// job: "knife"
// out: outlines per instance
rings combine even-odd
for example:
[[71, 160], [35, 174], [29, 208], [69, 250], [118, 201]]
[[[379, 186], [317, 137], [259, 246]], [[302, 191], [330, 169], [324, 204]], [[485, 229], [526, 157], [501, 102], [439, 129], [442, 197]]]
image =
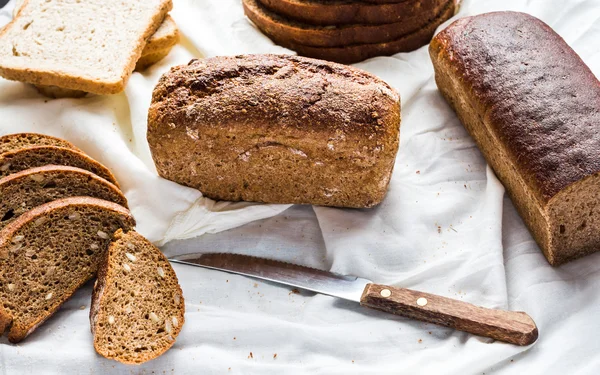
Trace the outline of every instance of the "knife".
[[532, 318], [525, 313], [479, 307], [466, 302], [408, 289], [377, 284], [369, 280], [355, 276], [343, 275], [298, 265], [268, 259], [229, 253], [198, 253], [179, 256], [168, 260], [173, 262], [232, 273], [281, 284], [356, 302], [362, 306], [455, 329], [521, 346], [533, 344], [538, 338], [538, 330]]

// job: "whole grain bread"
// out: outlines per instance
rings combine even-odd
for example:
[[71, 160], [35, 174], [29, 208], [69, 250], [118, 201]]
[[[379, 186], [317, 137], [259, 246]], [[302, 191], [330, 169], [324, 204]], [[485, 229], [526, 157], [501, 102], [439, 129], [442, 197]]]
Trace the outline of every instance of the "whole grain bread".
[[74, 149], [55, 146], [29, 146], [0, 154], [0, 178], [4, 177], [17, 172], [36, 167], [48, 165], [63, 165], [75, 167], [90, 171], [110, 182], [116, 186], [119, 186], [113, 174], [103, 165], [81, 152]]
[[[135, 71], [142, 71], [153, 65], [168, 55], [173, 47], [179, 42], [179, 32], [176, 23], [168, 14], [159, 28], [148, 40], [143, 50], [141, 55], [136, 64]], [[34, 85], [38, 92], [45, 96], [52, 98], [80, 98], [85, 97], [88, 93], [84, 91], [67, 89], [55, 86]]]
[[364, 71], [338, 64], [290, 55], [242, 55], [233, 57], [218, 57], [192, 61], [187, 65], [174, 67], [161, 78], [154, 91], [149, 113], [147, 138], [158, 172], [162, 177], [200, 190], [205, 196], [220, 200], [311, 204], [348, 207], [371, 207], [381, 202], [386, 192], [398, 147], [400, 116], [400, 104], [397, 92], [380, 79]]
[[418, 30], [403, 36], [396, 40], [382, 43], [362, 44], [356, 44], [339, 47], [319, 47], [309, 46], [292, 42], [275, 34], [271, 35], [264, 33], [277, 44], [295, 51], [300, 55], [304, 56], [347, 64], [350, 64], [362, 61], [372, 57], [390, 55], [402, 52], [410, 52], [428, 44], [433, 36], [437, 27], [454, 15], [455, 10], [455, 6], [454, 2], [449, 2], [440, 15], [427, 25]]
[[580, 58], [557, 33], [539, 19], [523, 13], [511, 12], [495, 12], [458, 20], [437, 35], [430, 45], [430, 53], [434, 66], [437, 85], [479, 147], [486, 159], [506, 188], [507, 192], [550, 263], [558, 265], [600, 249], [600, 156], [600, 82]]
[[359, 24], [384, 24], [395, 23], [426, 13], [431, 9], [447, 1], [445, 0], [409, 0], [395, 3], [373, 4], [355, 0], [259, 0], [261, 4], [273, 12], [290, 19], [313, 25], [329, 26], [334, 25]]
[[279, 40], [285, 40], [291, 43], [317, 47], [341, 47], [350, 45], [389, 42], [411, 33], [431, 23], [453, 0], [442, 1], [429, 8], [423, 10], [416, 15], [404, 18], [400, 22], [373, 25], [363, 24], [356, 24], [333, 26], [317, 26], [292, 20], [270, 11], [257, 0], [243, 0], [244, 11], [247, 16], [262, 32]]
[[0, 316], [0, 332], [4, 333], [8, 328], [8, 340], [14, 343], [21, 341], [58, 310], [61, 305], [80, 287], [95, 275], [109, 245], [114, 232], [118, 229], [131, 230], [136, 223], [128, 210], [118, 204], [88, 197], [73, 197], [50, 202], [30, 210], [8, 225], [0, 233]]
[[55, 166], [51, 165], [23, 170], [0, 179], [0, 230], [8, 224], [30, 209], [57, 199], [79, 196], [87, 196], [113, 202], [127, 208], [127, 200], [120, 190], [111, 183], [86, 170], [67, 166]]
[[73, 149], [79, 151], [79, 149], [69, 142], [59, 138], [37, 133], [15, 133], [13, 134], [8, 134], [0, 137], [0, 154], [11, 151], [15, 151], [24, 148], [34, 146], [54, 146]]
[[16, 18], [0, 31], [0, 75], [7, 79], [16, 80], [38, 85], [54, 86], [99, 94], [113, 94], [123, 91], [126, 82], [134, 69], [148, 38], [157, 30], [172, 5], [171, 0], [140, 0], [125, 2], [118, 0], [84, 0], [74, 3], [67, 0], [25, 0], [17, 14]]
[[96, 351], [105, 357], [129, 364], [139, 364], [160, 356], [173, 345], [184, 323], [185, 305], [181, 288], [176, 275], [167, 259], [160, 250], [142, 236], [134, 231], [125, 232], [117, 231], [114, 241], [111, 245], [100, 268], [94, 289], [90, 311], [90, 322]]

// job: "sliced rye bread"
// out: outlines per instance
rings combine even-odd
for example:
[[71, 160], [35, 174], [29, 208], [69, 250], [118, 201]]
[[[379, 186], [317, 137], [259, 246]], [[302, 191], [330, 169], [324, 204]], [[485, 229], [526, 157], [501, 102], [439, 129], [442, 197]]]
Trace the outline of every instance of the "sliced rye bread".
[[354, 0], [335, 0], [331, 1], [317, 0], [259, 0], [260, 3], [273, 12], [292, 20], [303, 22], [310, 25], [318, 25], [322, 26], [354, 24], [384, 24], [400, 22], [429, 12], [429, 10], [445, 2], [445, 0], [410, 0], [396, 3], [380, 4], [371, 4]]
[[126, 2], [119, 0], [91, 0], [75, 3], [65, 1], [25, 0], [16, 17], [0, 31], [0, 75], [7, 79], [42, 85], [48, 85], [100, 94], [113, 94], [121, 92], [134, 69], [148, 38], [156, 31], [172, 6], [171, 0], [138, 0]]
[[[179, 32], [176, 23], [168, 14], [158, 30], [149, 38], [141, 56], [136, 63], [135, 71], [142, 71], [153, 65], [168, 55], [173, 47], [179, 42]], [[52, 98], [80, 98], [85, 97], [88, 93], [84, 91], [67, 89], [55, 86], [34, 85], [40, 94]]]
[[185, 302], [176, 275], [167, 259], [160, 250], [142, 236], [134, 231], [125, 232], [117, 231], [115, 238], [108, 251], [98, 273], [98, 279], [94, 287], [90, 312], [90, 322], [96, 351], [103, 356], [126, 364], [139, 364], [158, 357], [172, 346], [184, 323]]
[[317, 47], [340, 47], [350, 45], [379, 43], [392, 41], [418, 30], [432, 22], [453, 0], [445, 0], [427, 9], [423, 9], [420, 13], [396, 23], [374, 25], [360, 24], [333, 26], [316, 26], [292, 20], [279, 15], [267, 9], [257, 0], [242, 0], [245, 13], [256, 26], [267, 35], [272, 35], [279, 39], [283, 39], [291, 43]]
[[34, 146], [42, 146], [44, 145], [61, 147], [73, 149], [78, 151], [82, 151], [67, 141], [59, 138], [37, 133], [16, 133], [14, 134], [8, 134], [0, 137], [0, 154], [11, 151], [14, 151], [22, 148]]
[[314, 47], [291, 42], [284, 38], [274, 35], [265, 34], [277, 44], [286, 48], [296, 51], [299, 55], [346, 64], [350, 64], [362, 61], [377, 56], [387, 56], [402, 52], [410, 52], [428, 44], [435, 33], [438, 26], [450, 18], [454, 15], [454, 3], [450, 1], [441, 14], [426, 26], [419, 30], [393, 41], [383, 43], [365, 44], [357, 44], [340, 47]]
[[133, 229], [135, 222], [129, 211], [118, 204], [89, 197], [74, 197], [54, 201], [35, 208], [25, 213], [0, 231], [0, 333], [4, 333], [8, 328], [8, 340], [14, 343], [21, 341], [47, 319], [80, 287], [95, 275], [116, 230], [121, 228], [127, 231]]
[[0, 154], [0, 178], [28, 169], [48, 165], [63, 165], [75, 167], [90, 171], [119, 187], [118, 183], [112, 173], [103, 165], [81, 152], [74, 149], [54, 146], [29, 146]]
[[69, 197], [82, 196], [87, 196], [113, 202], [127, 208], [127, 200], [120, 190], [111, 183], [86, 170], [68, 166], [58, 166], [51, 165], [24, 170], [10, 175], [0, 179], [0, 230], [30, 209], [55, 200]]

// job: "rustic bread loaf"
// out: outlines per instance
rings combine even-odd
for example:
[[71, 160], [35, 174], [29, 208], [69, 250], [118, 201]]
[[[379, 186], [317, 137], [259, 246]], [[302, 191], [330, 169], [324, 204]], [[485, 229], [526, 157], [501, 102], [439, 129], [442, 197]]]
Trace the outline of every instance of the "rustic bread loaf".
[[113, 202], [127, 208], [127, 200], [120, 190], [111, 183], [86, 170], [67, 166], [55, 166], [51, 165], [29, 169], [15, 173], [0, 179], [0, 230], [8, 224], [30, 209], [57, 199], [79, 196], [88, 196]]
[[4, 228], [0, 233], [0, 333], [4, 333], [8, 328], [8, 339], [12, 342], [19, 342], [32, 332], [47, 319], [81, 286], [95, 275], [109, 245], [113, 234], [119, 228], [129, 231], [136, 223], [127, 209], [114, 203], [87, 197], [73, 197], [54, 201], [35, 208], [25, 213]]
[[455, 9], [455, 5], [453, 1], [446, 3], [446, 6], [438, 16], [420, 29], [405, 35], [395, 40], [381, 43], [353, 44], [336, 47], [318, 47], [295, 43], [284, 37], [275, 33], [268, 34], [268, 30], [261, 30], [277, 44], [295, 51], [301, 55], [331, 61], [348, 64], [359, 62], [372, 57], [387, 55], [392, 55], [401, 52], [409, 52], [428, 44], [435, 32], [438, 26], [454, 15]]
[[17, 14], [16, 18], [0, 31], [0, 75], [5, 78], [40, 85], [48, 85], [100, 94], [114, 94], [122, 91], [139, 58], [148, 38], [157, 30], [172, 5], [171, 0], [139, 0], [126, 2], [118, 0], [89, 0], [74, 2], [63, 0], [25, 0]]
[[409, 0], [395, 3], [371, 4], [354, 0], [259, 0], [261, 4], [272, 11], [290, 19], [304, 22], [308, 24], [326, 26], [352, 24], [382, 24], [395, 23], [418, 15], [447, 1], [445, 0]]
[[126, 233], [118, 230], [112, 243], [98, 272], [98, 279], [94, 287], [90, 312], [90, 321], [96, 351], [105, 357], [129, 364], [139, 364], [160, 356], [172, 346], [184, 323], [185, 302], [176, 275], [167, 259], [158, 248], [133, 230]]
[[502, 182], [537, 242], [552, 265], [558, 265], [600, 249], [600, 83], [587, 66], [559, 35], [539, 19], [526, 14], [513, 12], [495, 12], [458, 20], [436, 36], [430, 46], [430, 54], [434, 65], [436, 82], [441, 92], [475, 140], [486, 159]]
[[65, 140], [43, 134], [33, 133], [17, 133], [13, 134], [10, 134], [0, 137], [0, 154], [11, 151], [15, 151], [25, 147], [36, 146], [43, 146], [43, 145], [60, 147], [73, 149], [79, 151], [81, 151], [69, 142]]
[[334, 63], [288, 55], [243, 55], [232, 57], [219, 57], [192, 61], [187, 65], [174, 67], [161, 78], [154, 91], [148, 119], [148, 140], [158, 172], [164, 178], [199, 189], [205, 196], [220, 200], [311, 204], [350, 207], [370, 207], [379, 203], [385, 195], [397, 152], [400, 120], [400, 104], [397, 92], [380, 79], [364, 71]]
[[103, 165], [83, 153], [73, 149], [54, 146], [31, 146], [0, 154], [0, 178], [7, 176], [13, 173], [32, 168], [48, 165], [62, 165], [71, 166], [87, 170], [94, 173], [118, 187], [119, 186], [113, 174]]
[[269, 10], [257, 0], [242, 0], [245, 13], [252, 22], [264, 33], [268, 36], [273, 36], [279, 40], [285, 40], [291, 43], [317, 47], [336, 47], [359, 44], [379, 43], [392, 41], [418, 30], [431, 23], [453, 0], [442, 1], [410, 17], [405, 17], [400, 21], [393, 23], [372, 25], [356, 24], [333, 26], [317, 26], [291, 20]]

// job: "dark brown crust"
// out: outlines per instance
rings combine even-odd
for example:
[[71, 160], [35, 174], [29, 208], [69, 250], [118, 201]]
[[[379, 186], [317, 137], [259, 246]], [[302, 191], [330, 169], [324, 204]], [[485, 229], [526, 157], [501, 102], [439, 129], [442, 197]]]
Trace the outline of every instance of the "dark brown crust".
[[368, 207], [379, 203], [384, 197], [397, 150], [400, 115], [399, 97], [395, 90], [378, 78], [364, 71], [329, 62], [288, 55], [245, 55], [233, 57], [221, 57], [192, 61], [189, 65], [175, 67], [161, 78], [154, 92], [149, 114], [148, 140], [159, 174], [168, 179], [200, 189], [204, 194], [214, 199], [290, 203], [302, 203], [354, 207]]
[[430, 47], [432, 58], [451, 62], [452, 72], [469, 91], [480, 112], [493, 131], [495, 138], [501, 141], [518, 171], [535, 193], [540, 202], [546, 202], [561, 190], [573, 183], [600, 171], [600, 135], [597, 128], [600, 123], [600, 83], [578, 55], [548, 26], [538, 19], [523, 13], [509, 12], [496, 12], [459, 20], [437, 35]]
[[[96, 330], [96, 319], [100, 310], [100, 306], [102, 302], [102, 298], [105, 294], [107, 287], [110, 288], [111, 282], [108, 281], [108, 269], [110, 262], [110, 256], [114, 250], [117, 241], [126, 235], [131, 235], [145, 241], [149, 241], [135, 231], [131, 231], [126, 234], [120, 229], [115, 234], [113, 241], [109, 249], [106, 253], [105, 259], [102, 263], [99, 269], [96, 283], [94, 285], [89, 316], [92, 335], [94, 336], [94, 349], [100, 354], [108, 358], [103, 348], [99, 346], [95, 336]], [[139, 364], [157, 358], [173, 346], [175, 339], [169, 345], [162, 346], [152, 353], [136, 362], [127, 361], [122, 358], [110, 358], [126, 364]], [[175, 338], [178, 336], [185, 322], [185, 302], [181, 288], [174, 271], [172, 270], [176, 281], [180, 297], [181, 310], [181, 314], [178, 318], [180, 323], [171, 336]], [[164, 255], [159, 249], [156, 250], [166, 263], [170, 263]]]
[[400, 2], [377, 4], [371, 4], [353, 0], [322, 1], [318, 0], [259, 0], [263, 5], [272, 11], [286, 17], [310, 24], [323, 26], [332, 25], [357, 24], [385, 24], [399, 22], [414, 16], [444, 2], [443, 0], [411, 0]]
[[[0, 231], [0, 249], [5, 249], [9, 246], [14, 233], [23, 226], [50, 212], [73, 205], [84, 206], [92, 206], [111, 211], [126, 218], [128, 225], [132, 227], [136, 224], [129, 210], [115, 203], [88, 197], [72, 197], [53, 201], [37, 207], [23, 214]], [[61, 306], [57, 305], [43, 316], [32, 326], [24, 327], [13, 325], [10, 328], [8, 336], [9, 341], [15, 343], [20, 342], [36, 328], [56, 312]], [[0, 328], [7, 328], [12, 320], [11, 315], [0, 305]], [[6, 256], [5, 252], [0, 252], [0, 260]], [[82, 280], [80, 286], [89, 280]]]
[[365, 25], [356, 24], [352, 25], [328, 26], [315, 26], [291, 20], [270, 11], [256, 0], [242, 0], [245, 13], [252, 22], [267, 35], [286, 40], [292, 43], [316, 47], [340, 47], [357, 44], [367, 44], [389, 42], [421, 29], [433, 21], [453, 0], [444, 0], [430, 7], [411, 17], [405, 17], [401, 21], [389, 24]]
[[40, 138], [42, 142], [31, 143], [31, 146], [48, 145], [53, 145], [55, 146], [69, 148], [82, 152], [79, 148], [76, 147], [71, 143], [63, 139], [43, 134], [35, 133], [15, 133], [9, 134], [0, 137], [0, 154], [13, 150], [9, 146], [12, 141], [22, 139], [26, 140], [32, 137], [36, 138]]
[[301, 55], [346, 64], [350, 64], [362, 61], [372, 57], [390, 55], [402, 52], [410, 52], [428, 44], [435, 32], [438, 26], [454, 15], [454, 3], [450, 2], [440, 15], [427, 25], [420, 29], [412, 33], [405, 35], [398, 39], [391, 41], [382, 43], [362, 44], [357, 44], [340, 47], [315, 47], [291, 42], [287, 39], [277, 35], [264, 33], [277, 44], [295, 51]]
[[[52, 155], [59, 154], [67, 155], [81, 162], [76, 167], [88, 170], [110, 182], [119, 188], [118, 182], [110, 170], [103, 165], [82, 152], [68, 148], [52, 146], [34, 146], [0, 154], [0, 171], [6, 164], [10, 165], [12, 159], [28, 156], [26, 154], [39, 155], [43, 155], [48, 161], [47, 165], [58, 165], [59, 163], [51, 160]], [[19, 171], [12, 170], [12, 167], [7, 170], [0, 172], [0, 176], [6, 176]]]

